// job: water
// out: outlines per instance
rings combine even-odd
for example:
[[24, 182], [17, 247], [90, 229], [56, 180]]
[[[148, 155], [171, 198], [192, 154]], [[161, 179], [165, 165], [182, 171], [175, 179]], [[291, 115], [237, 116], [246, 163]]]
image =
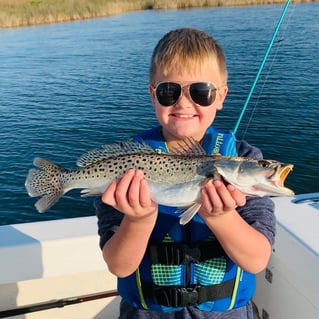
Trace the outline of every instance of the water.
[[[153, 48], [161, 36], [171, 29], [187, 26], [196, 27], [212, 34], [224, 47], [228, 63], [230, 91], [223, 108], [214, 125], [223, 128], [234, 128], [236, 122], [263, 57], [282, 10], [282, 6], [260, 6], [255, 7], [203, 9], [179, 11], [150, 11], [136, 12], [113, 17], [52, 25], [0, 30], [0, 141], [0, 224], [16, 223], [90, 215], [94, 214], [91, 199], [80, 199], [78, 191], [72, 191], [47, 213], [39, 215], [33, 206], [35, 199], [28, 198], [24, 186], [24, 179], [35, 155], [47, 158], [69, 168], [73, 168], [78, 157], [84, 152], [105, 143], [122, 140], [135, 133], [156, 125], [148, 93], [148, 64]], [[317, 52], [319, 48], [317, 15], [319, 3], [309, 3], [290, 6], [266, 65], [237, 134], [263, 150], [265, 157], [293, 163], [295, 167], [286, 184], [298, 193], [319, 192], [319, 132], [319, 64]]]

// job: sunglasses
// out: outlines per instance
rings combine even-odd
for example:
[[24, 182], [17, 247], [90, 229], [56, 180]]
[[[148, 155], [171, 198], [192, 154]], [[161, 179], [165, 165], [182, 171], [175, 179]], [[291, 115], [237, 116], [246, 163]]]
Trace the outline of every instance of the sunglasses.
[[187, 89], [187, 93], [189, 98], [196, 104], [204, 107], [209, 106], [215, 101], [216, 97], [216, 93], [217, 89], [214, 84], [207, 82], [198, 82], [192, 83], [188, 85], [182, 86], [181, 84], [173, 82], [162, 82], [153, 87], [155, 92], [158, 103], [163, 106], [166, 107], [174, 105], [180, 98], [183, 92], [183, 90]]

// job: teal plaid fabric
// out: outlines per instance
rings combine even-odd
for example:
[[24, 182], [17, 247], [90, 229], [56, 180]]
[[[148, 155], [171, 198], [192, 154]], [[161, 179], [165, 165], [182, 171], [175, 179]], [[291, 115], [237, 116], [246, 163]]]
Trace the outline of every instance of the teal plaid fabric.
[[223, 257], [218, 257], [220, 258], [216, 258], [199, 263], [194, 265], [195, 271], [194, 270], [195, 279], [194, 277], [195, 283], [203, 285], [208, 285], [217, 284], [222, 282], [225, 274], [226, 268], [226, 259]]
[[170, 265], [154, 264], [156, 265], [152, 265], [152, 275], [154, 283], [154, 284], [162, 286], [169, 285], [180, 285], [181, 281], [182, 266], [180, 265]]
[[[225, 274], [226, 268], [226, 259], [223, 257], [213, 259], [203, 262], [194, 264], [194, 283], [204, 285], [208, 285], [217, 284], [222, 282]], [[180, 285], [182, 280], [181, 278], [182, 274], [182, 265], [173, 265], [153, 264], [152, 267], [152, 275], [154, 284], [162, 286], [171, 285]]]

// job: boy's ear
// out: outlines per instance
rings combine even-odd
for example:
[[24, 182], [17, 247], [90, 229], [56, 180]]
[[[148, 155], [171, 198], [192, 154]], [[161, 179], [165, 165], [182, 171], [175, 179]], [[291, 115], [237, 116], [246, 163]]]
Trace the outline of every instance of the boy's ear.
[[229, 86], [225, 85], [221, 87], [217, 90], [217, 95], [218, 101], [217, 110], [221, 110], [223, 107], [223, 103], [227, 95], [228, 91], [228, 87]]
[[156, 99], [154, 87], [150, 84], [149, 83], [149, 88], [148, 86], [150, 96], [152, 101], [152, 105], [155, 106], [155, 103]]

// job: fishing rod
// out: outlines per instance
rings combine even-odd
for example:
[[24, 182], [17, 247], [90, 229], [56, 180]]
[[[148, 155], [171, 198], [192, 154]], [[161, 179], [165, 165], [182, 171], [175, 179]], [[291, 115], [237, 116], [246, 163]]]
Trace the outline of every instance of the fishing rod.
[[118, 296], [117, 290], [111, 290], [109, 291], [92, 294], [79, 296], [75, 297], [63, 298], [62, 299], [45, 302], [19, 307], [12, 309], [0, 311], [0, 318], [5, 318], [29, 313], [57, 308], [62, 308], [65, 306], [76, 304], [84, 302], [96, 300], [109, 297]]
[[267, 60], [274, 42], [279, 30], [285, 16], [287, 10], [291, 1], [292, 0], [287, 0], [284, 7], [276, 27], [273, 34], [270, 42], [268, 46], [265, 54], [261, 64], [259, 68], [252, 86], [250, 90], [244, 105], [238, 119], [236, 124], [233, 130], [235, 135], [237, 131], [244, 114], [247, 108], [249, 102], [257, 83], [265, 64]]

